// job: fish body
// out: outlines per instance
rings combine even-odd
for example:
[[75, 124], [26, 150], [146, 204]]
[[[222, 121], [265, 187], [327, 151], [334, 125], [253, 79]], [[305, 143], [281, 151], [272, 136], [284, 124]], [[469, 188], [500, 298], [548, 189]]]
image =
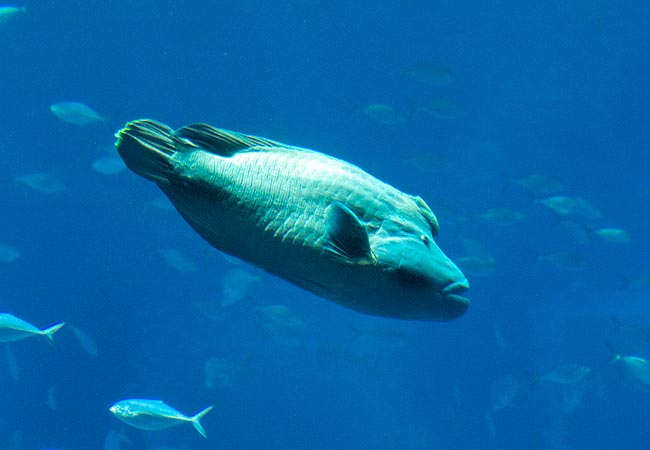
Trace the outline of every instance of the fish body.
[[407, 159], [402, 162], [402, 165], [415, 170], [432, 174], [439, 173], [450, 169], [453, 165], [451, 161], [442, 155], [429, 152], [427, 153], [423, 153]]
[[489, 209], [483, 212], [476, 217], [485, 222], [497, 225], [512, 225], [521, 221], [524, 217], [523, 213], [509, 208], [500, 207]]
[[552, 176], [540, 174], [534, 174], [525, 177], [514, 179], [508, 179], [513, 183], [519, 186], [525, 190], [531, 195], [536, 196], [547, 196], [559, 193], [565, 189], [564, 184], [558, 179]]
[[16, 177], [14, 181], [22, 184], [38, 192], [48, 194], [56, 194], [65, 191], [67, 188], [63, 182], [51, 175], [44, 173], [36, 172], [38, 173], [32, 173], [25, 175]]
[[574, 363], [568, 363], [557, 366], [548, 372], [542, 375], [539, 379], [546, 381], [559, 384], [575, 384], [584, 380], [592, 373], [592, 369], [590, 367]]
[[492, 383], [491, 390], [491, 402], [490, 411], [492, 412], [501, 410], [513, 406], [517, 397], [522, 389], [522, 382], [514, 376], [510, 375], [505, 375], [498, 378]]
[[75, 125], [82, 126], [104, 121], [105, 119], [92, 109], [86, 105], [78, 102], [70, 101], [63, 101], [51, 105], [50, 110], [55, 116], [64, 122]]
[[650, 361], [642, 357], [636, 356], [628, 356], [616, 354], [610, 359], [610, 362], [619, 362], [621, 365], [626, 375], [642, 384], [646, 387], [650, 387]]
[[45, 336], [49, 342], [53, 344], [53, 334], [66, 324], [62, 323], [59, 323], [42, 330], [27, 322], [11, 314], [3, 313], [0, 316], [0, 342], [14, 342], [34, 336]]
[[263, 321], [275, 324], [282, 327], [298, 327], [303, 324], [303, 320], [301, 316], [290, 308], [284, 305], [268, 305], [270, 306], [258, 307], [258, 309], [261, 315]]
[[422, 63], [406, 71], [406, 75], [411, 78], [432, 86], [439, 87], [444, 87], [453, 84], [455, 81], [455, 77], [451, 70], [444, 66], [435, 64], [426, 63]]
[[0, 25], [7, 23], [11, 21], [17, 17], [24, 14], [28, 14], [28, 10], [26, 7], [10, 6], [0, 6]]
[[496, 271], [496, 259], [490, 255], [467, 255], [456, 258], [456, 261], [463, 271], [471, 276], [482, 277], [488, 277], [493, 275]]
[[407, 117], [390, 105], [379, 103], [377, 104], [371, 104], [362, 108], [363, 113], [372, 120], [378, 123], [386, 125], [401, 125], [407, 122]]
[[538, 200], [537, 202], [549, 208], [562, 219], [572, 219], [580, 221], [593, 221], [599, 219], [602, 215], [599, 209], [581, 197], [575, 196], [566, 196], [558, 195]]
[[225, 387], [230, 387], [250, 369], [251, 357], [247, 356], [236, 359], [219, 357], [213, 357], [207, 360], [204, 366], [205, 376], [205, 386], [209, 389], [215, 389]]
[[439, 97], [431, 100], [427, 103], [417, 108], [414, 114], [414, 117], [431, 117], [446, 120], [454, 120], [459, 118], [463, 112], [463, 106], [458, 102], [445, 98]]
[[131, 170], [157, 184], [188, 223], [215, 248], [283, 278], [315, 294], [364, 313], [405, 319], [428, 320], [451, 320], [463, 314], [470, 303], [462, 294], [469, 288], [466, 278], [454, 263], [442, 252], [433, 239], [439, 228], [437, 220], [422, 198], [408, 195], [380, 181], [353, 165], [317, 152], [199, 124], [187, 126], [175, 131], [165, 125], [149, 120], [139, 120], [130, 123], [118, 133], [117, 150]]
[[609, 242], [616, 243], [626, 244], [631, 242], [631, 238], [629, 234], [625, 230], [618, 228], [599, 228], [592, 233], [601, 239]]
[[584, 270], [589, 267], [589, 263], [581, 254], [569, 251], [559, 251], [540, 255], [537, 256], [537, 260], [553, 265], [556, 268], [562, 271], [567, 271], [567, 272]]
[[120, 158], [116, 156], [112, 155], [108, 155], [99, 158], [92, 163], [93, 169], [99, 173], [106, 175], [113, 175], [117, 174], [121, 172], [126, 168]]
[[189, 421], [202, 436], [207, 437], [204, 429], [200, 423], [200, 419], [211, 410], [213, 406], [208, 407], [191, 417], [186, 416], [170, 406], [166, 404], [161, 400], [145, 399], [126, 399], [116, 403], [109, 408], [110, 412], [127, 424], [139, 429], [152, 431], [166, 429]]

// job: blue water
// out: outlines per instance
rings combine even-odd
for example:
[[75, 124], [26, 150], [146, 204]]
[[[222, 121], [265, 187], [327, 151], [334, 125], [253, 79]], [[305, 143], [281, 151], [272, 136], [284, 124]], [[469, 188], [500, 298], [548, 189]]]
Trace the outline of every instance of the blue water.
[[[609, 363], [608, 338], [619, 352], [650, 358], [650, 343], [630, 332], [632, 325], [650, 325], [648, 290], [621, 287], [621, 279], [649, 273], [649, 199], [650, 9], [644, 1], [443, 1], [271, 2], [71, 1], [27, 2], [28, 12], [0, 26], [0, 243], [20, 250], [17, 261], [0, 264], [0, 308], [42, 327], [64, 320], [90, 335], [99, 349], [97, 358], [86, 353], [69, 326], [56, 333], [57, 351], [38, 338], [11, 344], [18, 376], [11, 375], [4, 349], [0, 353], [0, 447], [12, 450], [102, 448], [109, 430], [124, 433], [123, 449], [460, 449], [646, 449], [650, 393]], [[127, 171], [109, 177], [91, 167], [113, 142], [112, 133], [130, 119], [152, 117], [175, 127], [199, 121], [326, 152], [349, 161], [406, 192], [422, 196], [439, 216], [442, 231], [436, 241], [453, 259], [464, 254], [462, 238], [480, 242], [495, 257], [495, 273], [485, 277], [469, 275], [471, 306], [465, 315], [452, 323], [418, 323], [368, 317], [335, 305], [249, 267], [243, 268], [258, 277], [246, 298], [234, 304], [220, 321], [207, 316], [197, 305], [223, 302], [223, 278], [234, 267], [197, 236], [177, 213], [148, 205], [159, 196], [155, 186]], [[581, 196], [602, 210], [602, 218], [589, 225], [620, 227], [633, 237], [629, 245], [590, 238], [580, 243], [554, 215], [509, 179], [539, 173], [562, 179], [565, 195]], [[108, 412], [110, 404], [128, 397], [159, 398], [190, 415], [213, 403], [216, 407], [202, 420], [208, 440], [186, 425], [154, 433], [127, 427]], [[523, 381], [518, 394], [506, 407], [491, 412], [493, 383], [508, 374], [521, 381], [567, 361], [587, 365], [594, 372], [578, 405], [566, 413], [566, 399], [576, 387], [541, 382], [529, 390]], [[82, 127], [62, 122], [48, 108], [63, 99], [83, 102], [105, 116], [110, 133], [101, 123]], [[284, 341], [265, 328], [259, 309], [272, 304], [286, 305], [302, 317], [304, 323]], [[404, 74], [420, 63], [443, 65], [455, 75], [449, 86], [433, 86]], [[232, 382], [207, 388], [204, 365], [213, 356], [236, 362]], [[452, 120], [410, 113], [433, 98], [447, 98], [462, 106], [461, 114]], [[588, 267], [569, 272], [537, 260], [536, 255], [568, 250], [582, 255]], [[34, 172], [48, 173], [66, 185], [66, 191], [48, 194], [29, 188], [15, 178]], [[493, 207], [510, 207], [526, 215], [519, 223], [506, 227], [476, 220], [474, 215]], [[401, 126], [379, 123], [362, 112], [365, 105], [387, 103], [409, 117]], [[446, 155], [451, 167], [431, 173], [403, 162], [428, 151]], [[173, 247], [191, 259], [199, 271], [181, 272], [167, 264], [158, 250]], [[613, 333], [612, 315], [622, 319], [628, 328]], [[377, 329], [399, 334], [398, 339], [386, 338]]]

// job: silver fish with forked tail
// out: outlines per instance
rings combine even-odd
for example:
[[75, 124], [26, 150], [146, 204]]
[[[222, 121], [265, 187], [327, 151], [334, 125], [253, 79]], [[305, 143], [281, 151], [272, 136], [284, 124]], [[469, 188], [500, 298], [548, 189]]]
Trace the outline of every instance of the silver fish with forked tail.
[[9, 313], [0, 313], [0, 342], [12, 342], [22, 340], [29, 337], [36, 336], [44, 336], [53, 347], [54, 343], [53, 335], [66, 324], [64, 323], [58, 323], [45, 329], [40, 329], [29, 323]]
[[440, 229], [436, 218], [422, 198], [408, 195], [373, 177], [352, 164], [317, 152], [202, 124], [189, 125], [176, 130], [157, 122], [144, 119], [128, 123], [117, 135], [116, 147], [127, 166], [137, 174], [157, 184], [188, 223], [215, 248], [248, 262], [320, 296], [352, 309], [369, 314], [405, 319], [446, 321], [458, 317], [466, 311], [469, 301], [462, 295], [468, 288], [468, 282], [456, 265], [442, 252], [433, 239]]

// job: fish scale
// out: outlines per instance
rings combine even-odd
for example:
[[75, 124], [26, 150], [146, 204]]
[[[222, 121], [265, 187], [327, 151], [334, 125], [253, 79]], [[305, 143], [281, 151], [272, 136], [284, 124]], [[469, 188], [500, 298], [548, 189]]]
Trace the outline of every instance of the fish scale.
[[[328, 170], [331, 165], [310, 165], [300, 155], [296, 156], [289, 153], [269, 153], [253, 148], [248, 152], [230, 158], [220, 158], [214, 165], [214, 171], [226, 179], [233, 177], [233, 182], [228, 184], [232, 188], [226, 188], [226, 206], [244, 217], [256, 217], [256, 226], [267, 231], [271, 231], [274, 237], [279, 237], [283, 240], [291, 239], [304, 245], [317, 246], [317, 238], [323, 235], [323, 219], [327, 205], [322, 199], [338, 200], [354, 209], [365, 210], [371, 213], [379, 207], [373, 207], [369, 189], [361, 184], [362, 192], [355, 192], [345, 185], [355, 183], [354, 173]], [[320, 179], [311, 174], [319, 173], [331, 180], [331, 183], [319, 183]], [[300, 170], [304, 166], [308, 166], [306, 171]], [[278, 178], [283, 180], [282, 184], [277, 183]], [[303, 190], [307, 192], [306, 196], [302, 194]]]

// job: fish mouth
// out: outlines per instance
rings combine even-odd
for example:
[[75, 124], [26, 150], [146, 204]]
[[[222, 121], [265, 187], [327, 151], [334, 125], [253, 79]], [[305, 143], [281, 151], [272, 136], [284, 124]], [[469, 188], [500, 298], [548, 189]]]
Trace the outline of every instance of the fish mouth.
[[442, 292], [443, 301], [445, 309], [445, 315], [447, 320], [451, 320], [463, 315], [468, 308], [470, 302], [469, 299], [462, 295], [464, 293], [470, 288], [467, 280], [464, 280], [452, 283], [445, 287]]

